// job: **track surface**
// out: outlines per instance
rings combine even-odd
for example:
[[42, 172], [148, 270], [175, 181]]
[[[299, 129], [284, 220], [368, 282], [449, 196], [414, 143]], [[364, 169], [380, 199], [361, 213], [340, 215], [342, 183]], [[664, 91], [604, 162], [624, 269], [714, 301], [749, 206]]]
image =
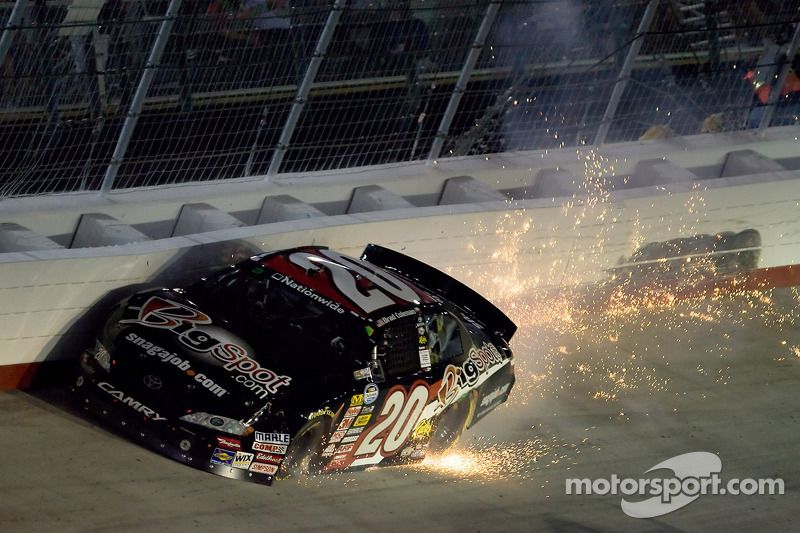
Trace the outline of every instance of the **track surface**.
[[[522, 327], [514, 341], [518, 381], [509, 403], [466, 434], [453, 455], [415, 467], [375, 469], [360, 473], [278, 482], [272, 488], [220, 478], [155, 455], [108, 432], [68, 408], [63, 390], [0, 393], [0, 448], [4, 456], [1, 480], [0, 531], [290, 531], [323, 530], [528, 531], [541, 529], [583, 531], [656, 530], [796, 530], [800, 473], [800, 326], [800, 299], [793, 289], [779, 289], [768, 295], [748, 295], [684, 302], [663, 308], [625, 309], [583, 317], [567, 314], [557, 302], [540, 303], [529, 296], [501, 304]], [[620, 496], [565, 495], [565, 478], [641, 477], [647, 469], [673, 456], [692, 451], [710, 451], [722, 457], [722, 479], [772, 477], [784, 478], [787, 493], [782, 496], [703, 496], [683, 509], [654, 519], [631, 519], [620, 510]]]

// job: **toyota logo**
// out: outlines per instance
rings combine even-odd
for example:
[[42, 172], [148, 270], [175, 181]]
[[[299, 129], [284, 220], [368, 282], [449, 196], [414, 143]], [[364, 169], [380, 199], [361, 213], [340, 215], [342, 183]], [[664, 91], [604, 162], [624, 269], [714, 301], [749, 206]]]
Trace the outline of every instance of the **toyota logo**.
[[163, 384], [161, 379], [157, 376], [152, 374], [144, 375], [143, 381], [146, 386], [151, 389], [156, 390], [160, 389]]

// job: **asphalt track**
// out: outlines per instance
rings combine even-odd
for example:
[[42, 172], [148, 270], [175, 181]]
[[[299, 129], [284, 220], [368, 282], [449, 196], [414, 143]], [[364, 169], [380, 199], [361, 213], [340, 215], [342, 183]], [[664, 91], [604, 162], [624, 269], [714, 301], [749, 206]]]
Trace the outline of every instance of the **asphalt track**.
[[[655, 530], [789, 531], [798, 529], [800, 462], [800, 393], [800, 298], [794, 288], [766, 292], [579, 313], [569, 311], [560, 298], [549, 300], [527, 295], [500, 303], [521, 326], [513, 344], [516, 350], [518, 383], [508, 403], [466, 434], [453, 454], [412, 467], [373, 469], [365, 472], [277, 482], [272, 488], [229, 480], [186, 467], [127, 442], [71, 411], [64, 390], [0, 393], [0, 447], [2, 451], [0, 531], [289, 531], [588, 531]], [[693, 451], [713, 452], [722, 459], [722, 478], [783, 478], [786, 494], [757, 496], [707, 495], [672, 513], [649, 519], [628, 518], [620, 508], [620, 495], [566, 495], [566, 478], [642, 477], [647, 469], [671, 457]]]

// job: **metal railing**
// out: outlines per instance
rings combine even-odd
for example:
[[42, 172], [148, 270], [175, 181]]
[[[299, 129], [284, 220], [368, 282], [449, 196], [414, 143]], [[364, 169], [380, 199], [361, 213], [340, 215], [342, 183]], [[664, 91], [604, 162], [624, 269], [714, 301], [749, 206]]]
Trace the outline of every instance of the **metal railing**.
[[790, 124], [797, 123], [800, 106], [800, 81], [795, 73], [800, 32], [800, 1], [558, 0], [111, 0], [17, 1], [0, 3], [0, 198], [66, 191], [96, 191], [184, 182], [303, 172], [495, 152], [574, 146]]

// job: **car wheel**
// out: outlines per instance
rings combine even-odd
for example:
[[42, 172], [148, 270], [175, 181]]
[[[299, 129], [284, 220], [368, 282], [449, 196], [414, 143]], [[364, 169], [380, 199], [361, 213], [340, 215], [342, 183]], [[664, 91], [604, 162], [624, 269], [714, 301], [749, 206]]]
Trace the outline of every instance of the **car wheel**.
[[462, 399], [450, 406], [436, 419], [433, 430], [430, 437], [428, 451], [431, 453], [442, 453], [454, 445], [458, 440], [470, 421], [474, 412], [476, 394], [473, 393]]
[[322, 452], [325, 439], [330, 432], [332, 421], [331, 416], [320, 416], [313, 419], [301, 428], [293, 439], [281, 464], [278, 476], [282, 478], [291, 477], [297, 477], [319, 473], [323, 464]]

